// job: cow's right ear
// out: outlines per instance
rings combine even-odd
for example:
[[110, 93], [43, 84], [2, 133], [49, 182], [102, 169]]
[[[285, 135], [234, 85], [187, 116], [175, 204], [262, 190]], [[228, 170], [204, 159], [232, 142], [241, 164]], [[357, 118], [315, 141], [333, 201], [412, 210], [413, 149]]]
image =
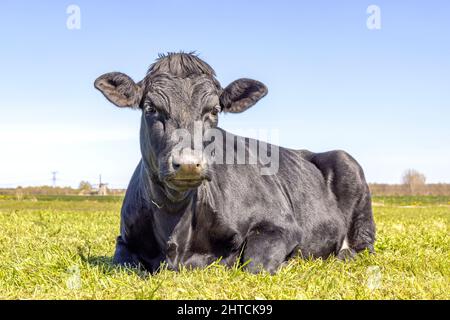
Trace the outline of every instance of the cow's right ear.
[[251, 107], [262, 98], [267, 94], [268, 90], [266, 86], [262, 83], [258, 81], [250, 79], [243, 78], [234, 81], [224, 89], [220, 97], [220, 102], [223, 111], [228, 112], [235, 113], [239, 113], [244, 111]]
[[111, 72], [103, 75], [96, 79], [94, 84], [95, 88], [102, 92], [102, 93], [108, 100], [114, 104], [119, 107], [132, 107], [130, 108], [138, 107], [140, 102], [142, 98], [142, 87], [134, 82], [130, 77], [125, 74], [117, 72]]

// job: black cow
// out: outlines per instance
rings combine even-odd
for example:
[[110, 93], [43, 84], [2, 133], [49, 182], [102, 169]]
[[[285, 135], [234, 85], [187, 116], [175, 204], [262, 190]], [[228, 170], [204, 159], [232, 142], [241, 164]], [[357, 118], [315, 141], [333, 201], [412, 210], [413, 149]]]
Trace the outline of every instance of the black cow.
[[233, 158], [239, 147], [238, 141], [244, 141], [245, 152], [252, 153], [250, 146], [259, 142], [248, 138], [240, 138], [217, 128], [218, 114], [222, 112], [239, 113], [249, 108], [268, 93], [266, 86], [260, 82], [249, 79], [236, 80], [223, 89], [215, 77], [214, 69], [192, 53], [170, 53], [162, 56], [150, 67], [145, 78], [137, 84], [127, 75], [115, 72], [103, 75], [95, 81], [95, 85], [109, 101], [120, 107], [139, 108], [142, 112], [140, 139], [142, 158], [133, 175], [126, 194], [121, 213], [120, 235], [117, 240], [114, 262], [121, 265], [141, 266], [154, 273], [164, 261], [170, 269], [176, 270], [181, 266], [204, 267], [219, 259], [225, 265], [247, 262], [246, 269], [254, 273], [263, 269], [273, 273], [286, 261], [293, 256], [326, 258], [333, 254], [344, 260], [365, 249], [374, 251], [375, 229], [371, 205], [371, 196], [361, 168], [353, 158], [343, 151], [315, 153], [304, 150], [295, 150], [269, 145], [270, 152], [278, 151], [278, 170], [272, 174], [261, 174], [261, 169], [268, 166], [260, 161], [252, 164], [225, 164], [209, 162], [188, 148], [175, 152], [178, 141], [173, 134], [178, 130], [193, 134], [195, 123], [201, 122], [202, 133], [213, 129], [234, 140], [229, 149], [222, 151]]

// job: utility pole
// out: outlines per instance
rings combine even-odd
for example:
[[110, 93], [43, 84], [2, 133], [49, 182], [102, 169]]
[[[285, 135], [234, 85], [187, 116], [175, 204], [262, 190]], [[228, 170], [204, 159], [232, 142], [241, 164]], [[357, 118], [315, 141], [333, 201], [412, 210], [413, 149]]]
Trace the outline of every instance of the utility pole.
[[57, 171], [54, 171], [52, 172], [52, 176], [53, 188], [57, 187], [56, 186], [56, 174], [58, 173]]

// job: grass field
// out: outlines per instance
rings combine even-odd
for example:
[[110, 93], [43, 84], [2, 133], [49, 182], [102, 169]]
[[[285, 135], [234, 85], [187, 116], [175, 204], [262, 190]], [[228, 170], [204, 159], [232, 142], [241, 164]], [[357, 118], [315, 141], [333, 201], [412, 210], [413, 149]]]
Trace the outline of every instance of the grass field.
[[119, 226], [120, 197], [93, 198], [85, 197], [25, 197], [21, 201], [9, 196], [0, 196], [0, 299], [450, 299], [450, 197], [386, 197], [374, 199], [374, 209], [378, 232], [375, 255], [361, 254], [353, 261], [344, 263], [332, 258], [325, 260], [293, 260], [274, 277], [266, 274], [252, 275], [237, 268], [227, 269], [215, 263], [204, 270], [183, 270], [178, 273], [165, 270], [154, 276], [138, 271], [118, 268], [110, 265]]

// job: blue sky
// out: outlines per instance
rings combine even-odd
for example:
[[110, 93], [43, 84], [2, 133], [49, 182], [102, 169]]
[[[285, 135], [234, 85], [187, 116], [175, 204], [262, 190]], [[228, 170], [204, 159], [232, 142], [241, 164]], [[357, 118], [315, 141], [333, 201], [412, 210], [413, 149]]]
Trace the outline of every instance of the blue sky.
[[[77, 186], [80, 180], [95, 182], [99, 173], [113, 186], [125, 187], [140, 157], [138, 140], [139, 112], [119, 109], [108, 103], [92, 86], [96, 77], [109, 71], [121, 71], [139, 81], [159, 52], [195, 50], [214, 67], [223, 86], [240, 77], [250, 77], [264, 82], [269, 87], [269, 95], [244, 114], [222, 116], [220, 126], [231, 131], [241, 128], [279, 129], [281, 146], [322, 151], [344, 148], [362, 164], [369, 182], [399, 183], [403, 170], [414, 168], [424, 173], [430, 182], [450, 182], [450, 1], [330, 1], [158, 1], [2, 1], [0, 5], [1, 70], [0, 135], [0, 187], [51, 184], [51, 171], [58, 171], [58, 184]], [[78, 5], [81, 11], [81, 30], [68, 30], [66, 8], [71, 4]], [[369, 30], [366, 25], [368, 6], [373, 4], [381, 8], [381, 30]]]

